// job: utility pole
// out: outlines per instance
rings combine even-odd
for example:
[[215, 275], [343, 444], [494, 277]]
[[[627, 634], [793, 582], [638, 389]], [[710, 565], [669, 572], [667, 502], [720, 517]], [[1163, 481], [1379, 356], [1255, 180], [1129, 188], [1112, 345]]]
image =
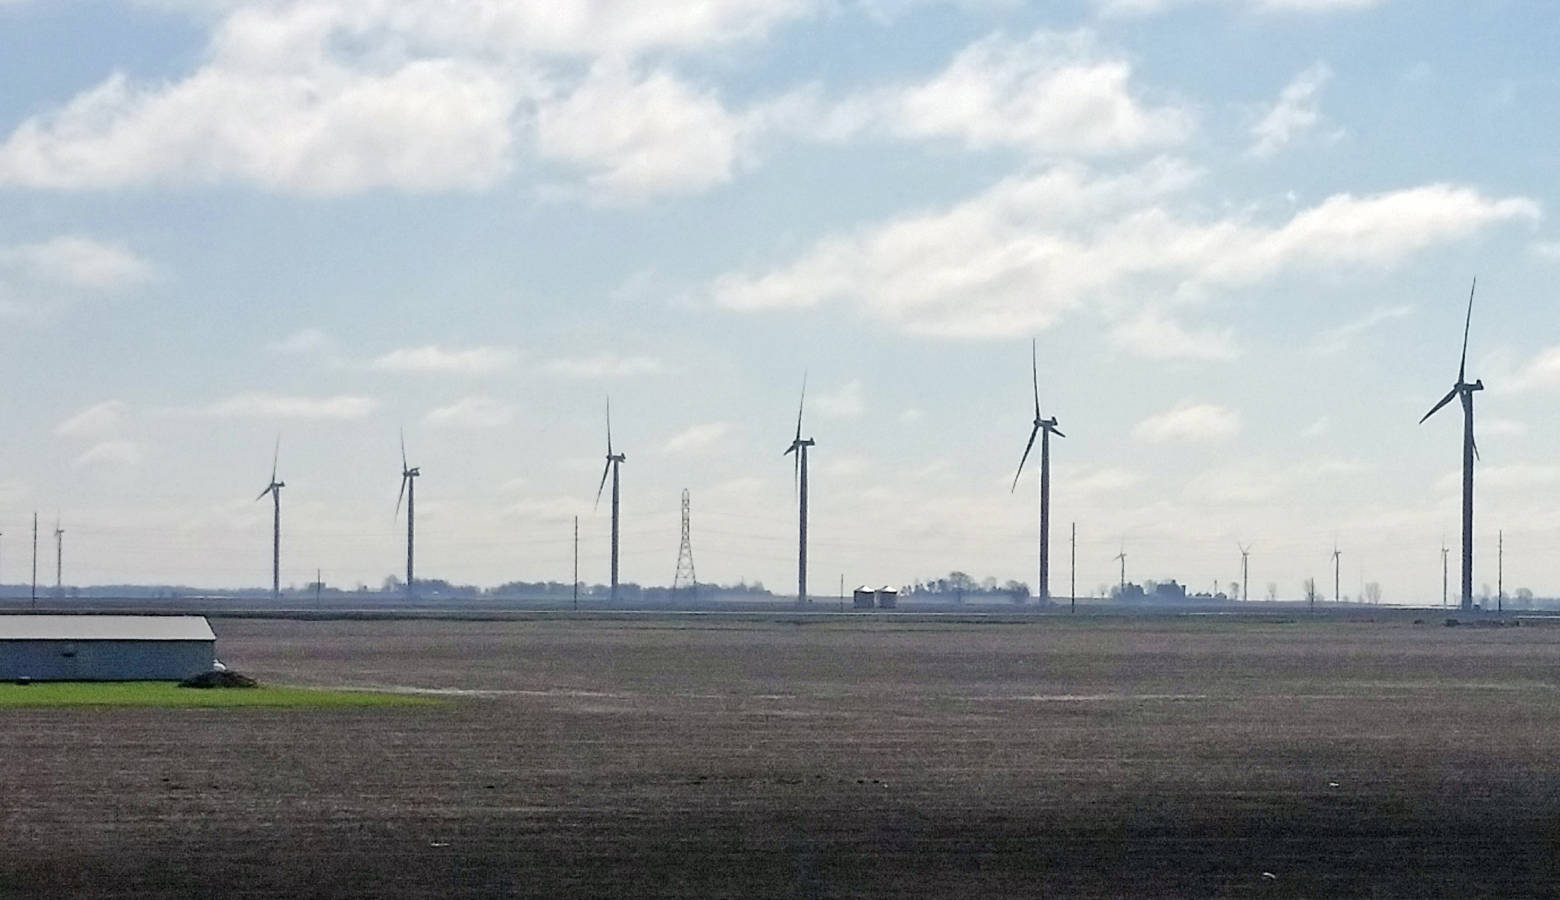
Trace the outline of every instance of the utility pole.
[[1076, 613], [1076, 522], [1072, 522], [1071, 527], [1070, 554], [1070, 585], [1069, 589], [1070, 605], [1070, 612]]
[[578, 573], [578, 552], [579, 542], [578, 517], [576, 514], [573, 527], [574, 533], [573, 549], [574, 547], [573, 576], [573, 610], [578, 611], [579, 578]]
[[31, 590], [31, 604], [33, 609], [36, 609], [37, 603], [37, 536], [38, 532], [37, 525], [37, 514], [35, 510], [33, 514], [32, 533], [32, 567]]
[[1497, 612], [1503, 612], [1503, 530], [1498, 532], [1498, 551], [1497, 584]]
[[322, 592], [322, 575], [321, 570], [317, 568], [315, 585], [316, 601], [316, 605], [317, 609], [322, 609], [322, 604], [321, 596]]

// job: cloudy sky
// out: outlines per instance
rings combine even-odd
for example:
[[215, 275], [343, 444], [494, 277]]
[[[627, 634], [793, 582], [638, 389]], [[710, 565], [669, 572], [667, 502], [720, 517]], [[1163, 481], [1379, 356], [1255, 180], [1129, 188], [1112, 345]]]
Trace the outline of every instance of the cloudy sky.
[[402, 427], [418, 480], [418, 574], [474, 583], [570, 578], [572, 517], [580, 516], [582, 579], [605, 581], [607, 514], [591, 505], [603, 463], [606, 396], [624, 465], [624, 579], [667, 584], [676, 566], [680, 490], [692, 492], [694, 555], [701, 580], [794, 585], [795, 513], [788, 445], [804, 370], [812, 461], [812, 586], [908, 581], [953, 570], [1034, 582], [1037, 502], [1032, 474], [1008, 491], [1030, 425], [1029, 341], [1038, 341], [1041, 400], [1068, 436], [1054, 443], [1053, 591], [1067, 591], [1068, 525], [1076, 520], [1079, 592], [1114, 583], [1124, 547], [1129, 578], [1177, 578], [1198, 588], [1239, 577], [1238, 542], [1252, 545], [1252, 594], [1296, 595], [1308, 575], [1330, 586], [1336, 540], [1345, 594], [1375, 580], [1389, 602], [1440, 601], [1440, 545], [1458, 541], [1458, 411], [1415, 423], [1454, 381], [1468, 285], [1480, 277], [1468, 374], [1481, 377], [1477, 585], [1494, 582], [1496, 529], [1505, 529], [1506, 586], [1560, 594], [1560, 474], [1557, 165], [1560, 161], [1560, 14], [1545, 0], [1086, 0], [1028, 4], [998, 0], [558, 0], [0, 0], [0, 317], [4, 325], [0, 580], [24, 581], [31, 517], [64, 527], [66, 581], [263, 585], [269, 576], [269, 503], [256, 502], [280, 435], [285, 582], [377, 583], [402, 566], [404, 530], [394, 519]]

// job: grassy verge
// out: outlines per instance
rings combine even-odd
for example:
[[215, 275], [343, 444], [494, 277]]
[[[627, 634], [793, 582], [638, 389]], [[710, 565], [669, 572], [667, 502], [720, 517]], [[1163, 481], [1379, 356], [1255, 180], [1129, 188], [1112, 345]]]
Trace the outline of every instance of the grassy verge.
[[298, 708], [392, 706], [427, 706], [444, 702], [436, 698], [380, 692], [336, 690], [281, 686], [265, 686], [249, 689], [182, 689], [172, 682], [49, 682], [26, 685], [0, 684], [0, 710], [20, 708], [105, 707], [227, 708], [231, 707]]

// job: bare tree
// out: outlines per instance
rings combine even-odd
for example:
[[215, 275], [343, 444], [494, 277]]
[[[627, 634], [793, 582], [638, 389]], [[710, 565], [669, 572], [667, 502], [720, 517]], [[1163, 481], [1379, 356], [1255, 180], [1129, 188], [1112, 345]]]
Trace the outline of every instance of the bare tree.
[[1371, 604], [1380, 604], [1382, 593], [1379, 583], [1373, 582], [1365, 583], [1364, 590], [1364, 597], [1366, 601]]
[[1307, 578], [1303, 583], [1303, 595], [1308, 604], [1314, 607], [1316, 601], [1318, 596], [1315, 578]]

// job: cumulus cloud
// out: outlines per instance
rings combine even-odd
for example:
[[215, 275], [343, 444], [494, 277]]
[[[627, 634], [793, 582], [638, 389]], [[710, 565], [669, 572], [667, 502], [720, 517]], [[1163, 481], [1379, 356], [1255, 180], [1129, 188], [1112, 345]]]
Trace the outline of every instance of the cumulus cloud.
[[1095, 0], [1095, 5], [1102, 15], [1109, 17], [1141, 17], [1167, 13], [1180, 8], [1198, 5], [1224, 5], [1237, 10], [1265, 14], [1313, 14], [1360, 11], [1379, 5], [1387, 0]]
[[401, 372], [468, 375], [489, 374], [511, 368], [519, 357], [513, 349], [491, 346], [482, 346], [466, 348], [446, 348], [435, 344], [417, 347], [398, 348], [373, 359], [369, 364], [374, 369]]
[[[1435, 184], [1364, 196], [1336, 194], [1279, 222], [1259, 221], [1253, 214], [1233, 213], [1214, 219], [1177, 211], [1173, 202], [1201, 174], [1178, 161], [1157, 160], [1128, 172], [1102, 176], [1072, 164], [1006, 179], [951, 208], [917, 213], [858, 231], [824, 238], [792, 262], [766, 272], [722, 274], [707, 289], [717, 304], [740, 311], [811, 306], [827, 302], [852, 303], [911, 332], [970, 337], [992, 337], [1045, 329], [1070, 310], [1091, 302], [1121, 305], [1132, 294], [1168, 297], [1209, 289], [1241, 287], [1293, 272], [1333, 272], [1341, 267], [1386, 270], [1425, 248], [1462, 239], [1498, 223], [1538, 219], [1539, 204], [1522, 197], [1489, 198], [1470, 188]], [[1159, 319], [1123, 325], [1117, 341], [1139, 347], [1159, 333], [1196, 352], [1217, 355], [1233, 351], [1228, 333], [1176, 334]]]
[[98, 443], [76, 457], [72, 462], [72, 467], [83, 468], [91, 467], [122, 468], [136, 466], [144, 459], [144, 453], [140, 445], [132, 441], [115, 439]]
[[79, 236], [59, 236], [40, 242], [0, 247], [0, 312], [21, 315], [41, 315], [81, 300], [124, 293], [152, 282], [160, 276], [158, 268], [122, 246]]
[[1518, 370], [1516, 374], [1503, 385], [1504, 389], [1514, 391], [1541, 389], [1549, 389], [1560, 387], [1560, 345], [1546, 348], [1537, 353], [1532, 359]]
[[1315, 352], [1324, 355], [1335, 355], [1347, 351], [1358, 337], [1382, 324], [1409, 316], [1413, 311], [1412, 307], [1403, 305], [1373, 309], [1355, 320], [1322, 332], [1318, 337], [1315, 344]]
[[544, 366], [545, 370], [554, 375], [570, 378], [595, 378], [626, 377], [655, 374], [664, 371], [665, 367], [660, 359], [644, 355], [621, 356], [609, 353], [603, 353], [585, 357], [553, 359]]
[[1138, 439], [1149, 443], [1198, 442], [1210, 443], [1227, 440], [1239, 433], [1241, 426], [1240, 416], [1234, 411], [1213, 403], [1186, 404], [1146, 418], [1133, 427], [1132, 435]]
[[854, 379], [836, 389], [817, 393], [813, 398], [809, 406], [823, 416], [829, 418], [856, 418], [864, 411], [863, 386], [859, 379]]
[[1112, 329], [1111, 336], [1116, 345], [1140, 357], [1159, 360], [1228, 360], [1239, 356], [1233, 329], [1222, 328], [1193, 331], [1158, 311], [1149, 309]]
[[128, 405], [118, 400], [109, 400], [89, 406], [79, 411], [62, 422], [56, 427], [55, 434], [63, 436], [85, 438], [103, 437], [118, 432], [127, 422], [129, 410]]
[[309, 327], [297, 331], [285, 338], [267, 345], [269, 350], [286, 355], [306, 355], [327, 351], [334, 346], [333, 340], [324, 332], [317, 328]]
[[977, 41], [962, 49], [942, 71], [920, 80], [866, 90], [832, 101], [821, 98], [817, 87], [796, 91], [754, 109], [749, 117], [768, 128], [834, 141], [870, 134], [922, 140], [952, 140], [974, 150], [1010, 149], [1045, 155], [1086, 155], [1113, 154], [1177, 144], [1191, 133], [1195, 118], [1189, 107], [1167, 102], [1156, 105], [1144, 100], [1131, 86], [1132, 66], [1126, 59], [1105, 50], [1091, 31], [1057, 32], [1041, 30], [1020, 41], [999, 33]]
[[535, 119], [536, 149], [545, 158], [567, 162], [587, 172], [587, 184], [601, 196], [613, 199], [639, 200], [656, 194], [702, 189], [731, 179], [738, 157], [745, 126], [710, 93], [695, 88], [662, 69], [640, 77], [612, 63], [596, 66], [585, 81], [562, 100], [541, 104]]
[[484, 429], [502, 427], [514, 420], [515, 409], [510, 405], [486, 396], [473, 396], [460, 399], [452, 404], [431, 410], [425, 417], [425, 422], [431, 425], [471, 429]]
[[1273, 155], [1296, 138], [1313, 130], [1323, 120], [1319, 108], [1319, 95], [1332, 76], [1331, 70], [1324, 64], [1318, 63], [1299, 73], [1283, 90], [1278, 100], [1251, 129], [1253, 139], [1250, 154], [1261, 157]]
[[706, 451], [719, 444], [731, 432], [731, 424], [724, 422], [713, 422], [694, 425], [673, 436], [662, 447], [663, 452], [670, 454], [696, 453]]
[[220, 418], [274, 418], [328, 420], [351, 420], [364, 418], [379, 407], [378, 401], [367, 397], [347, 395], [323, 396], [284, 395], [261, 392], [241, 393], [193, 410], [198, 415]]

